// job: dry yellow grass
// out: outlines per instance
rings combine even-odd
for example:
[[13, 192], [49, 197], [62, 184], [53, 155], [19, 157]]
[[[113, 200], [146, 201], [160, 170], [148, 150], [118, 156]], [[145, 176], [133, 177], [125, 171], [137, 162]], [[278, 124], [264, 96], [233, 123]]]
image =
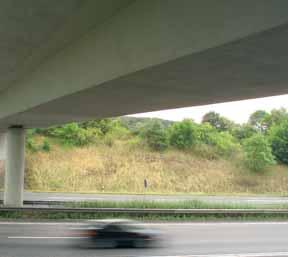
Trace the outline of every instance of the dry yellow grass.
[[40, 153], [28, 154], [27, 158], [26, 179], [26, 189], [45, 191], [94, 192], [122, 192], [141, 193], [145, 192], [143, 180], [147, 179], [149, 184], [147, 192], [166, 193], [278, 193], [286, 193], [288, 189], [288, 168], [277, 166], [263, 175], [254, 174], [245, 170], [241, 165], [237, 165], [231, 161], [223, 160], [207, 160], [188, 153], [177, 151], [169, 151], [162, 154], [148, 151], [139, 147], [131, 147], [119, 142], [112, 147], [104, 146], [94, 146], [82, 148], [64, 149], [54, 146], [50, 153]]

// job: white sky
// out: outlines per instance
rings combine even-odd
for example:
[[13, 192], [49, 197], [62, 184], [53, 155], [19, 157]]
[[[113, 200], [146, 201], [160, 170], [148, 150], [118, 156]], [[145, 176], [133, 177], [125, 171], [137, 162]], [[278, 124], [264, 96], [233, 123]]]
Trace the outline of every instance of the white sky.
[[201, 122], [202, 118], [204, 114], [210, 111], [214, 111], [221, 114], [221, 115], [234, 121], [238, 123], [243, 123], [247, 121], [250, 114], [257, 110], [263, 110], [270, 111], [273, 109], [278, 109], [282, 107], [288, 109], [288, 95], [281, 95], [277, 96], [238, 101], [207, 105], [166, 110], [154, 112], [145, 113], [130, 115], [136, 117], [154, 117], [163, 119], [176, 121], [180, 121], [185, 118], [190, 118], [197, 122]]

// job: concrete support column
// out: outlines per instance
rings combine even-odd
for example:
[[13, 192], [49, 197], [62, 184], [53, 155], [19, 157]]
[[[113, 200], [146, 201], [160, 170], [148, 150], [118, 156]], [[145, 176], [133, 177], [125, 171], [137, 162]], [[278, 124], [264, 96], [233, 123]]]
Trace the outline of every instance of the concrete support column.
[[4, 161], [6, 158], [6, 135], [5, 133], [1, 133], [0, 136], [0, 161]]
[[4, 205], [8, 206], [21, 207], [23, 203], [24, 178], [25, 153], [25, 130], [20, 126], [8, 128], [6, 139], [6, 150], [7, 148], [6, 157], [5, 184], [4, 199]]

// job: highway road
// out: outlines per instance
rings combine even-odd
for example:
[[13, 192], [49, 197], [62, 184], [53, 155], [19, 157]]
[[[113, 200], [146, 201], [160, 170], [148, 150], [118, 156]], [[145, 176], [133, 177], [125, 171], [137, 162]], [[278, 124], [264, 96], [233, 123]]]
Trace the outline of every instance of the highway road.
[[[87, 194], [65, 193], [38, 193], [24, 192], [24, 199], [27, 200], [64, 201], [94, 201], [98, 200], [101, 201], [119, 201], [142, 200], [172, 201], [189, 200], [199, 200], [207, 202], [220, 203], [248, 204], [288, 204], [288, 197], [257, 196], [250, 197], [246, 196], [213, 196], [179, 195], [125, 195], [103, 194]], [[3, 199], [3, 192], [0, 192], [0, 199]]]
[[169, 223], [147, 224], [150, 226], [162, 230], [166, 237], [166, 241], [163, 246], [159, 248], [143, 249], [85, 249], [76, 247], [77, 239], [73, 239], [67, 231], [69, 227], [80, 225], [75, 223], [21, 223], [0, 222], [0, 256], [11, 257], [65, 257], [69, 256], [72, 257], [109, 256], [113, 257], [152, 256], [173, 256], [218, 257], [247, 256], [251, 257], [270, 256], [288, 256], [288, 222], [258, 223]]

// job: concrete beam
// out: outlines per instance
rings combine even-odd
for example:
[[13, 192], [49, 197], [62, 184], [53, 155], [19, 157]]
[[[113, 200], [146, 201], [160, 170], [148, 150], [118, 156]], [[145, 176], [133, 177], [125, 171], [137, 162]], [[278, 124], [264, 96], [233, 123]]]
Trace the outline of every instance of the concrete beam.
[[179, 58], [197, 53], [273, 28], [280, 26], [288, 22], [287, 10], [288, 6], [288, 0], [256, 0], [252, 2], [248, 0], [220, 0], [216, 1], [210, 0], [183, 0], [179, 1], [171, 0], [140, 0], [132, 3], [126, 8], [121, 10], [107, 21], [67, 47], [54, 56], [51, 56], [30, 75], [10, 86], [0, 95], [0, 120], [14, 114], [23, 112], [56, 99], [100, 85], [108, 81], [151, 67], [175, 60]]

